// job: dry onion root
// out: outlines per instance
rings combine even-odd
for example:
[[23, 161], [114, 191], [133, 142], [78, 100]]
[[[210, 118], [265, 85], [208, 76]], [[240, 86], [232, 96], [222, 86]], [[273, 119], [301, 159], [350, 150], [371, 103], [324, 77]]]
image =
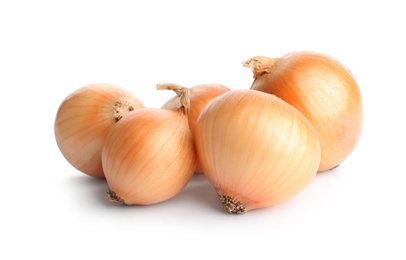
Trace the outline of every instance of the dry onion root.
[[106, 136], [110, 129], [120, 120], [130, 112], [144, 106], [140, 100], [127, 90], [116, 85], [108, 84], [90, 84], [78, 89], [65, 98], [58, 109], [55, 120], [54, 127], [54, 131], [57, 144], [63, 155], [71, 165], [80, 171], [90, 176], [104, 178], [101, 160], [101, 150]]
[[[188, 123], [193, 137], [194, 139], [195, 133], [195, 129], [197, 120], [201, 112], [211, 100], [220, 95], [230, 90], [229, 88], [223, 85], [219, 84], [203, 84], [188, 88], [172, 83], [160, 83], [156, 85], [158, 90], [173, 90], [177, 95], [166, 102], [161, 108], [165, 109], [174, 110], [174, 111], [178, 110], [182, 103], [190, 106], [188, 113]], [[202, 172], [202, 169], [198, 160], [196, 167], [196, 172]]]
[[318, 171], [323, 171], [338, 167], [354, 150], [360, 137], [363, 123], [363, 111], [360, 90], [351, 72], [342, 64], [331, 57], [318, 53], [302, 51], [288, 54], [278, 58], [274, 58], [262, 56], [256, 56], [244, 62], [243, 65], [253, 70], [254, 78], [251, 89], [276, 95], [302, 112], [311, 122], [314, 126], [320, 139], [321, 149], [321, 159]]
[[241, 213], [255, 209], [272, 206], [292, 198], [306, 187], [316, 174], [320, 161], [320, 147], [319, 140], [312, 125], [298, 110], [275, 96], [258, 91], [250, 90], [232, 90], [212, 100], [201, 113], [196, 126], [196, 147], [199, 159], [205, 174], [216, 190], [221, 204], [228, 213]]
[[196, 154], [193, 140], [188, 125], [187, 114], [188, 107], [183, 105], [176, 111], [154, 108], [141, 108], [129, 114], [115, 125], [107, 137], [102, 150], [102, 163], [109, 189], [109, 197], [111, 201], [129, 205], [146, 205], [158, 203], [169, 199], [178, 194], [189, 181], [194, 172], [196, 163]]

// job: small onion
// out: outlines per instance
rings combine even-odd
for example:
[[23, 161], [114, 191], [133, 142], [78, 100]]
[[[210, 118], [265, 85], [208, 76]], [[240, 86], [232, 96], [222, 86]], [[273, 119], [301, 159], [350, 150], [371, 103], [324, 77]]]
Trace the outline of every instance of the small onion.
[[148, 205], [164, 201], [178, 194], [189, 181], [194, 172], [196, 160], [196, 154], [186, 115], [181, 112], [155, 108], [141, 108], [125, 116], [110, 132], [102, 149], [102, 163], [109, 189], [108, 193], [111, 201], [129, 205]]
[[320, 146], [318, 138], [311, 123], [296, 109], [276, 96], [253, 90], [232, 90], [212, 100], [202, 112], [198, 119], [196, 127], [196, 147], [203, 170], [217, 192], [222, 206], [228, 213], [242, 213], [250, 210], [272, 206], [292, 198], [306, 187], [315, 176], [320, 160]]
[[[229, 88], [223, 85], [219, 84], [203, 84], [199, 85], [189, 88], [183, 87], [179, 85], [171, 83], [161, 83], [157, 84], [157, 90], [173, 90], [177, 95], [166, 102], [161, 108], [166, 109], [174, 110], [175, 111], [179, 109], [181, 103], [188, 104], [189, 108], [188, 115], [188, 122], [193, 138], [195, 134], [195, 128], [197, 120], [201, 112], [211, 100], [220, 95], [230, 90]], [[196, 172], [202, 172], [202, 169], [198, 160], [196, 167]]]
[[189, 104], [188, 119], [189, 126], [193, 136], [194, 136], [196, 123], [199, 116], [201, 112], [210, 101], [216, 97], [230, 90], [229, 88], [223, 85], [219, 84], [203, 84], [199, 85], [189, 88], [183, 87], [179, 85], [171, 83], [161, 83], [157, 84], [157, 90], [173, 90], [177, 95], [166, 102], [161, 108], [166, 109], [174, 110], [175, 111], [179, 109], [181, 102]]
[[262, 56], [256, 56], [242, 63], [253, 70], [254, 78], [251, 89], [257, 90], [276, 95], [302, 112], [313, 124], [319, 136], [321, 147], [321, 159], [318, 171], [324, 171], [337, 167], [350, 155], [355, 148], [361, 135], [363, 120], [363, 111], [360, 90], [352, 74], [345, 66], [335, 59], [326, 55], [314, 52], [298, 51], [283, 56], [279, 58], [273, 58]]
[[144, 107], [140, 100], [127, 90], [116, 85], [99, 83], [87, 85], [78, 89], [65, 98], [59, 107], [56, 116], [54, 124], [54, 131], [57, 144], [60, 150], [69, 163], [78, 170], [90, 176], [104, 178], [101, 160], [101, 150], [107, 134], [112, 127], [122, 118], [131, 111], [139, 108]]

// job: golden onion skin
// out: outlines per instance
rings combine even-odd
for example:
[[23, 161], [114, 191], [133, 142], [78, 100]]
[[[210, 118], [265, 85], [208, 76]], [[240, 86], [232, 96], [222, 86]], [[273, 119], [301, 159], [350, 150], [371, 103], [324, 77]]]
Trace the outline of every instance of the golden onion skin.
[[199, 159], [204, 172], [218, 193], [222, 205], [229, 213], [242, 213], [254, 209], [272, 206], [292, 198], [305, 188], [315, 176], [320, 160], [320, 147], [319, 140], [310, 122], [296, 109], [276, 96], [253, 90], [232, 90], [216, 98], [206, 106], [199, 117], [196, 127], [196, 147]]
[[251, 89], [275, 95], [292, 105], [306, 116], [315, 127], [320, 139], [321, 149], [321, 159], [318, 171], [324, 171], [337, 167], [350, 155], [355, 148], [360, 138], [363, 124], [363, 109], [360, 89], [352, 73], [342, 64], [332, 57], [320, 53], [305, 51], [298, 51], [276, 58], [257, 56], [243, 63], [247, 67], [253, 68], [254, 78]]
[[101, 150], [107, 134], [112, 127], [128, 113], [139, 108], [144, 107], [143, 103], [129, 91], [117, 85], [100, 83], [86, 85], [73, 92], [64, 99], [58, 108], [54, 124], [54, 131], [56, 140], [58, 147], [65, 158], [71, 165], [81, 172], [93, 177], [104, 178], [101, 160]]
[[187, 116], [177, 111], [154, 108], [140, 108], [124, 117], [109, 133], [102, 149], [102, 163], [109, 189], [110, 200], [129, 205], [147, 205], [162, 202], [171, 198], [178, 194], [189, 181], [194, 172], [196, 161], [196, 154], [194, 144], [187, 121]]
[[[195, 133], [195, 129], [198, 117], [207, 104], [213, 99], [218, 96], [230, 90], [229, 88], [225, 86], [220, 84], [210, 83], [197, 85], [191, 88], [187, 88], [171, 83], [162, 83], [157, 85], [159, 89], [170, 89], [175, 91], [177, 95], [166, 102], [161, 108], [175, 111], [179, 109], [179, 99], [183, 98], [187, 95], [187, 101], [189, 105], [188, 114], [188, 123], [193, 137], [194, 139]], [[202, 169], [198, 160], [195, 171], [197, 173], [202, 173]]]

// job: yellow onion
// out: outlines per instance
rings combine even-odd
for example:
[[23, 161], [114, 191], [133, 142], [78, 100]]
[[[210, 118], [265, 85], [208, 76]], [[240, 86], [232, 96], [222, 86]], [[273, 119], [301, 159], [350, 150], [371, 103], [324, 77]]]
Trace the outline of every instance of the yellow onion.
[[305, 188], [315, 176], [320, 160], [320, 146], [318, 137], [311, 123], [296, 109], [276, 96], [253, 90], [232, 90], [212, 100], [202, 112], [198, 119], [196, 127], [196, 147], [201, 165], [208, 179], [218, 193], [221, 204], [228, 213], [242, 213], [250, 210], [272, 206], [292, 198]]
[[321, 159], [318, 171], [328, 170], [337, 167], [350, 155], [355, 148], [361, 135], [363, 120], [363, 111], [360, 90], [352, 74], [343, 64], [329, 56], [319, 53], [304, 51], [298, 51], [276, 58], [261, 56], [256, 56], [242, 63], [253, 70], [254, 78], [251, 89], [257, 90], [276, 95], [296, 108], [306, 116], [314, 126], [320, 139], [321, 149]]
[[223, 85], [219, 84], [203, 84], [188, 88], [172, 83], [161, 83], [157, 84], [157, 90], [173, 90], [177, 95], [166, 102], [161, 108], [166, 109], [174, 110], [175, 111], [179, 109], [181, 102], [189, 104], [188, 119], [189, 126], [193, 136], [195, 132], [195, 126], [198, 118], [201, 112], [210, 101], [216, 97], [230, 90], [229, 88]]
[[104, 178], [101, 160], [101, 150], [107, 134], [112, 127], [122, 118], [132, 111], [144, 106], [140, 100], [127, 90], [116, 85], [99, 83], [87, 85], [78, 89], [66, 97], [58, 108], [54, 124], [54, 131], [57, 144], [60, 150], [69, 163], [78, 170], [90, 176]]
[[178, 194], [189, 181], [194, 172], [196, 160], [196, 154], [186, 115], [182, 112], [155, 108], [140, 108], [120, 120], [110, 132], [102, 149], [102, 163], [109, 189], [108, 193], [111, 201], [129, 205], [144, 205], [153, 204], [167, 200]]
[[[166, 102], [161, 108], [166, 109], [174, 110], [175, 111], [179, 109], [181, 103], [188, 104], [189, 108], [188, 115], [188, 122], [193, 138], [195, 134], [195, 128], [197, 120], [201, 112], [210, 101], [216, 97], [230, 90], [229, 88], [223, 85], [219, 84], [203, 84], [199, 85], [189, 88], [183, 87], [179, 85], [171, 83], [160, 83], [156, 85], [158, 90], [173, 90], [177, 95]], [[198, 160], [196, 167], [196, 172], [201, 172], [202, 170]]]

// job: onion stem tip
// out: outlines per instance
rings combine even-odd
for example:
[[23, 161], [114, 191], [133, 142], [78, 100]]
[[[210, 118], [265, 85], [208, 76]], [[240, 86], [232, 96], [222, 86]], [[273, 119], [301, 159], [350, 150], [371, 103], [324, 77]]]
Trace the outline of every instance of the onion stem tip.
[[254, 56], [247, 60], [242, 62], [243, 67], [249, 68], [253, 71], [254, 75], [254, 78], [265, 73], [270, 73], [272, 68], [276, 62], [278, 60], [277, 59], [264, 56]]

